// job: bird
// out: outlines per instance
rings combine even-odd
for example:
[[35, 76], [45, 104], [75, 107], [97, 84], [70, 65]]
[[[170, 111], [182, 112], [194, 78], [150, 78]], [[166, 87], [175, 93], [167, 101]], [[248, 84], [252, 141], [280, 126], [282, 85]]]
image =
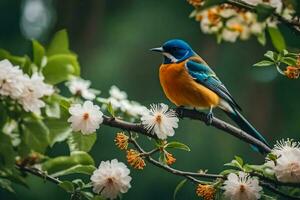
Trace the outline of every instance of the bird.
[[[213, 117], [213, 109], [217, 107], [224, 111], [241, 129], [260, 141], [269, 146], [266, 140], [241, 113], [242, 110], [228, 90], [215, 73], [209, 66], [191, 47], [188, 43], [180, 39], [171, 39], [166, 42], [160, 47], [149, 49], [152, 51], [161, 53], [163, 56], [163, 62], [160, 66], [159, 71], [159, 79], [163, 90], [167, 98], [178, 107], [191, 107], [197, 109], [210, 109], [207, 115], [208, 123], [212, 123]], [[252, 145], [253, 149], [262, 153], [267, 153], [264, 149], [258, 146]]]

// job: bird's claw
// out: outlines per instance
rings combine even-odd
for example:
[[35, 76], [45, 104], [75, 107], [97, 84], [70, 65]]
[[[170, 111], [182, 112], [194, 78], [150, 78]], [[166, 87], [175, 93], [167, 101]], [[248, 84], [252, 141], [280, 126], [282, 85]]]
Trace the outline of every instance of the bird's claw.
[[206, 123], [207, 125], [211, 125], [213, 121], [213, 117], [214, 117], [212, 112], [209, 112], [207, 115]]
[[184, 106], [178, 106], [176, 109], [177, 116], [180, 118], [183, 118]]

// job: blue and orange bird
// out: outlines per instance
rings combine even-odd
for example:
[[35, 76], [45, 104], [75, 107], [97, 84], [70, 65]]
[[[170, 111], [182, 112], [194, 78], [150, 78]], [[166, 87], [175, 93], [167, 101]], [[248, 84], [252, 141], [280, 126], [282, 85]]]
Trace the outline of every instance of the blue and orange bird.
[[[212, 121], [213, 114], [212, 110], [216, 107], [220, 108], [243, 130], [257, 139], [268, 145], [266, 141], [263, 137], [240, 113], [241, 109], [225, 86], [216, 75], [215, 73], [201, 57], [195, 53], [191, 47], [187, 43], [182, 40], [175, 39], [165, 42], [162, 47], [161, 47], [151, 49], [149, 50], [162, 53], [164, 60], [159, 69], [159, 79], [164, 92], [168, 99], [177, 106], [209, 109], [208, 117], [208, 121]], [[261, 153], [265, 153], [263, 149], [261, 149], [257, 146], [253, 146], [254, 149], [260, 151]]]

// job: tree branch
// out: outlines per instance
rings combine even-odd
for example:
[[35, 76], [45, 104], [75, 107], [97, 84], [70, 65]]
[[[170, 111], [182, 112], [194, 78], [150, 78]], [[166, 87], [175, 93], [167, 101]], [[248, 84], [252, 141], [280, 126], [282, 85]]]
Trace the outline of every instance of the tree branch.
[[[195, 183], [199, 184], [207, 184], [207, 182], [201, 181], [193, 177], [193, 176], [197, 175], [195, 176], [206, 178], [211, 178], [215, 179], [219, 177], [219, 175], [213, 175], [215, 174], [209, 175], [211, 174], [196, 173], [190, 172], [186, 172], [172, 168], [167, 165], [163, 165], [163, 164], [157, 161], [150, 156], [145, 156], [146, 160], [152, 164], [169, 172], [176, 175], [184, 177], [190, 180]], [[145, 154], [146, 152], [137, 142], [137, 141], [131, 138], [130, 138], [129, 142], [133, 144], [137, 149], [140, 153]]]
[[[224, 132], [236, 137], [245, 142], [259, 147], [265, 151], [266, 152], [270, 152], [271, 150], [269, 147], [262, 142], [253, 137], [242, 130], [219, 119], [214, 117], [211, 124], [210, 125], [216, 128], [224, 131]], [[103, 124], [113, 127], [119, 128], [123, 130], [136, 132], [155, 139], [158, 139], [157, 136], [150, 133], [144, 128], [142, 124], [138, 123], [132, 123], [121, 120], [116, 118], [106, 116], [102, 117], [104, 118]], [[200, 112], [196, 110], [190, 110], [182, 108], [177, 108], [176, 111], [179, 117], [184, 118], [188, 118], [201, 121], [207, 124], [207, 114], [203, 112]]]
[[[240, 129], [215, 117], [214, 116], [210, 125], [213, 126], [218, 129], [222, 130], [227, 133], [245, 142], [259, 147], [265, 151], [266, 153], [271, 152], [271, 149], [267, 145]], [[182, 108], [181, 109], [180, 107], [176, 109], [176, 111], [180, 117], [184, 118], [188, 118], [202, 121], [208, 124], [207, 121], [208, 118], [206, 113], [197, 111], [198, 110], [190, 110]]]
[[[294, 32], [298, 34], [300, 34], [300, 22], [299, 20], [295, 20], [291, 19], [291, 20], [285, 18], [279, 14], [275, 12], [273, 12], [272, 15], [274, 17], [280, 22], [284, 24]], [[243, 1], [237, 0], [227, 0], [227, 2], [225, 2], [234, 6], [248, 10], [252, 12], [256, 12], [255, 6], [249, 4]]]
[[156, 135], [149, 133], [148, 132], [143, 126], [142, 124], [134, 123], [127, 122], [119, 119], [118, 118], [110, 117], [104, 115], [103, 118], [103, 124], [107, 125], [111, 127], [119, 128], [125, 131], [131, 131], [139, 133], [151, 138], [158, 139]]
[[53, 177], [46, 174], [46, 173], [35, 168], [32, 168], [27, 166], [23, 166], [19, 164], [16, 164], [16, 168], [22, 172], [25, 172], [41, 178], [48, 181], [53, 183], [55, 184], [59, 184], [62, 182], [58, 179]]

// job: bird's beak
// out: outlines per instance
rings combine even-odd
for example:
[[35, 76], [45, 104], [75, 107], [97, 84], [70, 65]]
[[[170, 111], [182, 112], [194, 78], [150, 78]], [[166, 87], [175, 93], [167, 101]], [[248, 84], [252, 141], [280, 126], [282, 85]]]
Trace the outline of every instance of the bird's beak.
[[163, 52], [164, 51], [162, 47], [156, 47], [158, 48], [154, 48], [150, 49], [150, 51], [159, 52]]

